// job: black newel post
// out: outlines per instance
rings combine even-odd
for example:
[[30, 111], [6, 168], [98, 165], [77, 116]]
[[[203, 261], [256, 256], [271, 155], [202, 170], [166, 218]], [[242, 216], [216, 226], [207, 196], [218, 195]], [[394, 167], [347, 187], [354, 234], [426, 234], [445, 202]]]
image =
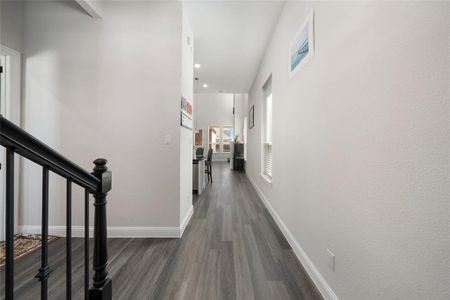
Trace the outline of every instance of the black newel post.
[[89, 300], [112, 300], [112, 281], [108, 278], [107, 265], [108, 261], [107, 246], [107, 226], [106, 199], [107, 193], [111, 190], [112, 182], [111, 172], [106, 167], [107, 159], [98, 159], [94, 161], [95, 166], [93, 175], [98, 178], [100, 182], [96, 192], [94, 194], [95, 201], [94, 204], [95, 213], [94, 228], [94, 248], [93, 265], [94, 269], [93, 284], [89, 292]]

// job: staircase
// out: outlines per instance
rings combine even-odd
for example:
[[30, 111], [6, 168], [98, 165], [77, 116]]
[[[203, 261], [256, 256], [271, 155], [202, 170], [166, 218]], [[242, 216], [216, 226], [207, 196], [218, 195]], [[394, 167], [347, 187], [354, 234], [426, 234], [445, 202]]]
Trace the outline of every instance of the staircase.
[[[105, 159], [98, 159], [94, 161], [95, 166], [92, 173], [86, 171], [49, 147], [8, 120], [0, 114], [0, 145], [6, 148], [6, 171], [5, 224], [6, 261], [5, 268], [5, 300], [14, 300], [14, 184], [14, 157], [18, 155], [35, 163], [42, 167], [42, 188], [41, 265], [35, 277], [41, 283], [41, 299], [48, 299], [48, 281], [51, 275], [51, 267], [48, 263], [48, 232], [49, 224], [48, 220], [49, 204], [49, 173], [52, 172], [66, 179], [66, 288], [66, 299], [71, 300], [72, 291], [72, 185], [76, 184], [85, 189], [84, 236], [85, 241], [84, 254], [84, 298], [90, 300], [112, 300], [112, 281], [108, 276], [107, 265], [108, 261], [107, 246], [107, 230], [106, 197], [112, 186], [112, 174], [107, 168]], [[91, 286], [89, 280], [89, 275], [91, 271], [89, 267], [89, 209], [90, 195], [93, 195], [94, 215], [94, 231], [93, 276]]]

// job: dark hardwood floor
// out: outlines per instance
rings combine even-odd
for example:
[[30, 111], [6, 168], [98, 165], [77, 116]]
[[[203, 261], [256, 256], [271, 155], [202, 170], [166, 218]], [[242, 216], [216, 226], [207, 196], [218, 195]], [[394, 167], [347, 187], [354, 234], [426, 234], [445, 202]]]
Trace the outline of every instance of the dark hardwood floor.
[[[246, 299], [322, 299], [296, 258], [292, 250], [244, 174], [231, 172], [226, 163], [213, 163], [213, 182], [201, 195], [194, 198], [195, 205], [194, 214], [186, 230], [182, 239], [109, 239], [109, 269], [113, 284], [114, 299]], [[40, 252], [36, 251], [16, 261], [15, 268], [15, 299], [39, 299], [40, 284], [33, 278], [39, 268]], [[51, 266], [54, 271], [49, 278], [49, 299], [65, 299], [65, 240], [61, 239], [50, 244], [49, 249]], [[83, 239], [73, 239], [73, 299], [83, 299]], [[4, 271], [2, 267], [1, 273], [2, 295], [4, 295]]]

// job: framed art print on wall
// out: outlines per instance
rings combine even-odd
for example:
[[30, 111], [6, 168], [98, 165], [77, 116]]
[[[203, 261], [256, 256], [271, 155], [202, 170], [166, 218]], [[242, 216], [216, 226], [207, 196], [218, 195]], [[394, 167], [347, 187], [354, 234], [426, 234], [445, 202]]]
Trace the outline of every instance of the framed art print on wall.
[[181, 99], [181, 105], [180, 120], [180, 124], [181, 126], [186, 128], [192, 130], [193, 126], [192, 115], [192, 104], [182, 96]]
[[314, 12], [312, 11], [307, 17], [305, 21], [295, 35], [290, 44], [289, 49], [289, 78], [291, 78], [313, 57], [314, 53]]

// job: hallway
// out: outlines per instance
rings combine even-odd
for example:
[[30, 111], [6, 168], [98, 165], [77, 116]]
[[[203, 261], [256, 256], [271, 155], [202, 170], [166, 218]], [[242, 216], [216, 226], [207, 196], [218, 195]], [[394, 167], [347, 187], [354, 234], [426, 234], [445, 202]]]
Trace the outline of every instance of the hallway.
[[176, 251], [176, 257], [166, 269], [168, 280], [161, 289], [170, 300], [176, 298], [177, 293], [185, 299], [321, 299], [284, 238], [245, 175], [241, 173], [233, 173], [226, 163], [214, 163], [213, 168], [213, 182], [196, 201], [194, 215]]
[[[321, 299], [293, 252], [244, 174], [231, 172], [227, 163], [213, 163], [213, 184], [208, 186], [201, 196], [196, 198], [194, 213], [182, 239], [109, 239], [109, 269], [113, 284], [114, 299], [260, 299]], [[40, 284], [32, 277], [39, 267], [40, 252], [36, 251], [16, 262], [16, 299], [38, 299]], [[50, 267], [54, 270], [49, 279], [49, 299], [63, 299], [65, 294], [65, 240], [61, 239], [50, 244]], [[73, 291], [75, 299], [82, 299], [83, 249], [83, 239], [73, 239]]]
[[[170, 299], [281, 300], [285, 299], [374, 300], [450, 300], [450, 1], [246, 1], [56, 0], [52, 1], [0, 0], [0, 300], [66, 299], [113, 300]], [[203, 179], [212, 165], [213, 184]], [[58, 237], [47, 244], [47, 235]], [[42, 248], [33, 250], [42, 238]]]

